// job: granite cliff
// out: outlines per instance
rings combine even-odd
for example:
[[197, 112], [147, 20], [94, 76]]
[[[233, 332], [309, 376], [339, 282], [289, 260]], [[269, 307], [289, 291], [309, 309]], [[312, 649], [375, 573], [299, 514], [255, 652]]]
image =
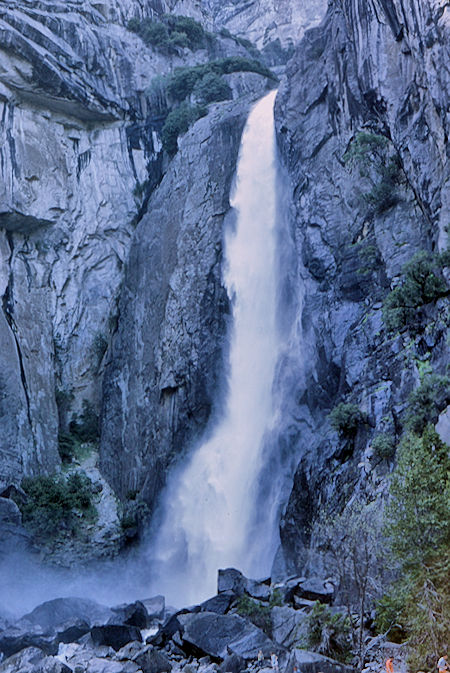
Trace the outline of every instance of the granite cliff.
[[[249, 37], [261, 47], [279, 38], [283, 47], [297, 43], [306, 28], [320, 17], [324, 3], [236, 3], [120, 0], [56, 2], [44, 0], [16, 0], [0, 8], [0, 134], [0, 293], [3, 301], [0, 316], [0, 494], [26, 477], [61, 469], [58, 435], [69, 430], [72, 414], [100, 415], [100, 469], [122, 500], [136, 491], [152, 509], [170, 466], [206, 426], [220, 397], [229, 302], [221, 282], [222, 232], [242, 129], [251, 103], [275, 83], [262, 72], [226, 73], [231, 99], [213, 104], [178, 142], [179, 150], [173, 158], [161, 146], [166, 100], [160, 81], [177, 67], [192, 67], [219, 59], [252, 57], [256, 52], [241, 37]], [[283, 510], [277, 572], [299, 571], [307, 562], [311, 521], [323, 504], [335, 512], [356, 493], [365, 498], [382, 497], [393, 460], [373, 457], [372, 440], [381, 432], [398, 440], [410, 393], [422, 382], [423, 371], [445, 376], [448, 359], [448, 292], [419, 307], [414, 325], [388, 331], [382, 309], [387, 294], [404, 279], [404, 265], [420, 250], [431, 255], [446, 250], [449, 209], [448, 172], [448, 3], [442, 1], [331, 0], [323, 23], [305, 33], [285, 71], [276, 105], [277, 137], [291, 193], [287, 205], [288, 234], [283, 239], [283, 284], [280, 302], [286, 344], [274, 388], [282, 415], [270, 439], [268, 467], [281, 456], [287, 476], [278, 499]], [[162, 18], [164, 14], [192, 16], [214, 33], [199, 50], [180, 45], [166, 53], [145, 43], [128, 22]], [[330, 425], [329, 412], [342, 402], [358, 406], [361, 420], [351, 438], [339, 436]], [[433, 421], [445, 409], [450, 397], [446, 388], [435, 403]], [[21, 521], [10, 500], [3, 504], [9, 520]]]
[[[410, 393], [423, 381], [423, 364], [437, 375], [445, 375], [449, 357], [448, 347], [449, 303], [445, 296], [419, 308], [400, 332], [387, 330], [382, 308], [387, 293], [404, 279], [403, 267], [418, 251], [439, 252], [448, 246], [449, 193], [448, 134], [448, 4], [441, 2], [425, 2], [336, 0], [330, 3], [324, 23], [306, 34], [288, 68], [277, 99], [276, 118], [281, 153], [292, 183], [291, 237], [296, 267], [289, 279], [292, 345], [279, 381], [285, 413], [280, 441], [292, 445], [299, 460], [294, 485], [281, 525], [282, 543], [291, 568], [305, 567], [311, 520], [321, 508], [336, 511], [357, 493], [362, 499], [383, 493], [392, 461], [380, 459], [370, 447], [375, 436], [382, 433], [399, 438]], [[353, 437], [340, 437], [330, 426], [329, 412], [340, 403], [356, 404], [365, 416]], [[450, 389], [447, 380], [432, 421], [450, 400]], [[297, 378], [282, 375], [294, 369], [299, 373]]]

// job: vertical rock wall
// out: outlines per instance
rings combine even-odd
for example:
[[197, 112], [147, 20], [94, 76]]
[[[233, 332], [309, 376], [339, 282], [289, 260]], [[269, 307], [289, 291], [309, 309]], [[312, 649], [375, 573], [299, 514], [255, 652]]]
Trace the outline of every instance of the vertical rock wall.
[[[430, 307], [428, 332], [418, 337], [387, 335], [382, 318], [382, 300], [399, 278], [403, 264], [417, 251], [446, 245], [449, 216], [448, 111], [446, 106], [449, 99], [448, 46], [449, 9], [444, 2], [427, 1], [333, 0], [322, 25], [306, 34], [290, 64], [278, 98], [276, 113], [279, 145], [292, 182], [291, 241], [297, 252], [291, 292], [303, 291], [292, 314], [289, 363], [299, 376], [280, 378], [278, 385], [285, 411], [279, 438], [280, 445], [288, 444], [300, 462], [281, 528], [283, 546], [289, 564], [297, 569], [305, 565], [310, 523], [322, 506], [340, 507], [356, 493], [368, 498], [383, 492], [388, 464], [365, 460], [372, 436], [378, 432], [399, 433], [407, 396], [419, 380], [417, 361], [426, 356], [435, 372], [444, 373], [449, 354], [446, 339], [449, 322], [448, 300]], [[398, 161], [398, 171], [381, 202], [383, 172], [372, 155], [366, 166], [347, 158], [361, 131], [381, 140], [383, 165]], [[361, 427], [354, 441], [341, 441], [330, 428], [328, 413], [340, 401], [356, 403], [368, 416], [368, 424]]]

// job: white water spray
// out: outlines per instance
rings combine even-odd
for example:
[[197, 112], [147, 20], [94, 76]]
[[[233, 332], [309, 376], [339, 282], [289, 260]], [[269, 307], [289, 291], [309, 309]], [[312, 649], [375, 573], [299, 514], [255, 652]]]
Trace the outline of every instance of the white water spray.
[[232, 303], [233, 327], [231, 336], [229, 388], [224, 413], [211, 437], [196, 450], [186, 463], [170, 478], [162, 504], [163, 520], [152, 545], [157, 577], [154, 588], [164, 593], [169, 601], [177, 605], [200, 601], [216, 594], [217, 568], [233, 566], [254, 577], [269, 572], [274, 550], [271, 546], [272, 531], [267, 531], [267, 538], [256, 541], [260, 552], [257, 559], [251, 557], [251, 524], [254, 513], [264, 433], [269, 428], [272, 415], [272, 385], [278, 352], [278, 340], [275, 321], [276, 309], [275, 247], [276, 191], [275, 141], [273, 117], [273, 106], [276, 92], [272, 92], [253, 107], [243, 133], [234, 194], [231, 202], [237, 214], [237, 226], [226, 234], [224, 281]]

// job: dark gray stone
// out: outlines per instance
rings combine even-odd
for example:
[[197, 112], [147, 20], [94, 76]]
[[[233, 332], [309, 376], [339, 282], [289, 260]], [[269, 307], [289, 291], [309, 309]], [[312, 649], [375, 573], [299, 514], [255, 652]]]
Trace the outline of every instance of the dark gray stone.
[[267, 655], [276, 649], [275, 644], [259, 629], [238, 615], [219, 615], [211, 613], [200, 613], [189, 616], [184, 622], [183, 642], [194, 647], [197, 651], [223, 660], [228, 654], [233, 653], [246, 660], [255, 659], [260, 649]]
[[142, 637], [140, 631], [137, 627], [120, 624], [109, 624], [102, 626], [96, 626], [91, 629], [91, 635], [94, 645], [99, 646], [103, 646], [104, 645], [112, 647], [116, 651], [120, 650], [123, 646], [132, 641], [138, 641], [142, 642]]
[[137, 627], [141, 629], [147, 629], [151, 624], [152, 620], [144, 604], [140, 601], [133, 602], [135, 603], [113, 607], [111, 611], [115, 614], [109, 619], [110, 623], [121, 623]]
[[167, 656], [162, 652], [155, 649], [151, 646], [147, 646], [143, 650], [133, 657], [133, 662], [137, 664], [143, 673], [170, 673], [172, 666]]
[[225, 614], [229, 609], [231, 605], [236, 598], [236, 595], [231, 591], [223, 591], [215, 596], [209, 599], [202, 603], [200, 607], [203, 611], [212, 612], [219, 614]]
[[47, 654], [52, 655], [57, 654], [58, 648], [58, 643], [54, 636], [45, 634], [39, 627], [22, 628], [21, 626], [14, 626], [0, 632], [0, 651], [6, 658], [17, 653], [26, 648], [38, 648]]
[[218, 574], [218, 593], [227, 592], [232, 592], [234, 595], [239, 596], [245, 592], [247, 584], [247, 579], [239, 570], [232, 568], [228, 568], [226, 569], [219, 569]]

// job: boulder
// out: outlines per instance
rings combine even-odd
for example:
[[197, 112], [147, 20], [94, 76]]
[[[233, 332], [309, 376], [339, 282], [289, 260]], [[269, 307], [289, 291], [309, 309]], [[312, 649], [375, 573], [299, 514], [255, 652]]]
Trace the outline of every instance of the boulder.
[[218, 594], [226, 591], [234, 594], [238, 596], [242, 595], [245, 591], [247, 583], [247, 579], [239, 570], [232, 568], [228, 568], [226, 569], [219, 569], [218, 574]]
[[0, 673], [17, 673], [20, 671], [31, 671], [36, 664], [44, 659], [46, 655], [42, 650], [36, 647], [28, 647], [9, 657], [0, 664]]
[[235, 594], [231, 591], [223, 591], [217, 595], [203, 602], [200, 607], [202, 611], [213, 612], [219, 614], [225, 614], [229, 609], [232, 603], [235, 598]]
[[50, 633], [67, 621], [76, 619], [85, 621], [91, 626], [106, 624], [113, 615], [112, 611], [107, 607], [100, 604], [92, 600], [74, 597], [68, 597], [54, 599], [43, 603], [22, 618], [19, 623], [25, 627], [30, 624], [40, 626], [44, 632]]
[[291, 653], [284, 673], [293, 673], [295, 666], [300, 673], [352, 673], [352, 667], [345, 665], [332, 659], [316, 653], [305, 650], [298, 649], [294, 649]]
[[218, 593], [219, 595], [225, 592], [240, 596], [244, 593], [248, 593], [251, 597], [262, 600], [268, 600], [270, 596], [270, 578], [260, 581], [246, 578], [238, 569], [231, 568], [219, 569], [218, 574]]
[[46, 656], [44, 652], [37, 648], [31, 647], [23, 650], [5, 660], [0, 666], [0, 673], [72, 673], [72, 669], [56, 657], [52, 656]]
[[186, 616], [184, 620], [184, 631], [182, 635], [184, 645], [190, 646], [196, 651], [216, 658], [223, 659], [229, 654], [234, 653], [247, 660], [256, 658], [260, 648], [265, 655], [275, 650], [276, 646], [263, 632], [252, 624], [236, 614], [220, 615], [213, 613], [203, 612]]
[[226, 656], [220, 667], [220, 673], [239, 673], [246, 669], [246, 660], [236, 654], [230, 654], [232, 655]]
[[53, 635], [49, 635], [44, 633], [41, 628], [37, 627], [24, 628], [16, 625], [5, 630], [0, 633], [0, 651], [6, 658], [17, 653], [26, 648], [38, 648], [46, 654], [55, 655], [58, 650], [58, 644]]
[[132, 641], [142, 641], [140, 630], [136, 627], [123, 624], [109, 624], [102, 626], [96, 626], [91, 629], [91, 635], [94, 645], [99, 646], [105, 645], [111, 647], [116, 651], [120, 650], [123, 646]]
[[246, 585], [245, 591], [252, 597], [256, 599], [263, 600], [269, 600], [270, 596], [270, 579], [261, 581], [254, 580], [248, 579]]
[[160, 620], [164, 619], [165, 613], [165, 597], [162, 595], [157, 595], [157, 596], [142, 600], [142, 602], [146, 609], [150, 618], [153, 619]]
[[75, 618], [67, 621], [60, 627], [56, 629], [55, 638], [58, 643], [64, 643], [66, 644], [76, 642], [84, 635], [90, 631], [90, 624], [84, 620]]
[[132, 626], [135, 626], [141, 629], [145, 629], [149, 627], [152, 621], [144, 604], [140, 601], [137, 601], [131, 604], [126, 604], [111, 608], [114, 614], [108, 622], [114, 624], [121, 623]]
[[280, 645], [287, 648], [291, 648], [299, 639], [305, 626], [305, 622], [307, 618], [307, 614], [302, 611], [296, 610], [287, 606], [280, 607], [276, 606], [271, 610], [272, 633], [272, 637], [275, 642]]
[[163, 653], [155, 649], [151, 646], [147, 646], [141, 651], [133, 657], [133, 661], [142, 671], [142, 673], [170, 673], [172, 666], [167, 656]]
[[292, 579], [286, 582], [284, 598], [286, 602], [294, 603], [296, 598], [303, 600], [313, 601], [319, 601], [327, 604], [331, 604], [334, 597], [334, 586], [331, 582], [317, 578], [306, 578], [302, 577]]
[[305, 581], [300, 583], [297, 588], [296, 593], [300, 598], [315, 601], [317, 600], [323, 603], [331, 604], [333, 600], [335, 592], [335, 588], [332, 582], [315, 578], [310, 578]]

